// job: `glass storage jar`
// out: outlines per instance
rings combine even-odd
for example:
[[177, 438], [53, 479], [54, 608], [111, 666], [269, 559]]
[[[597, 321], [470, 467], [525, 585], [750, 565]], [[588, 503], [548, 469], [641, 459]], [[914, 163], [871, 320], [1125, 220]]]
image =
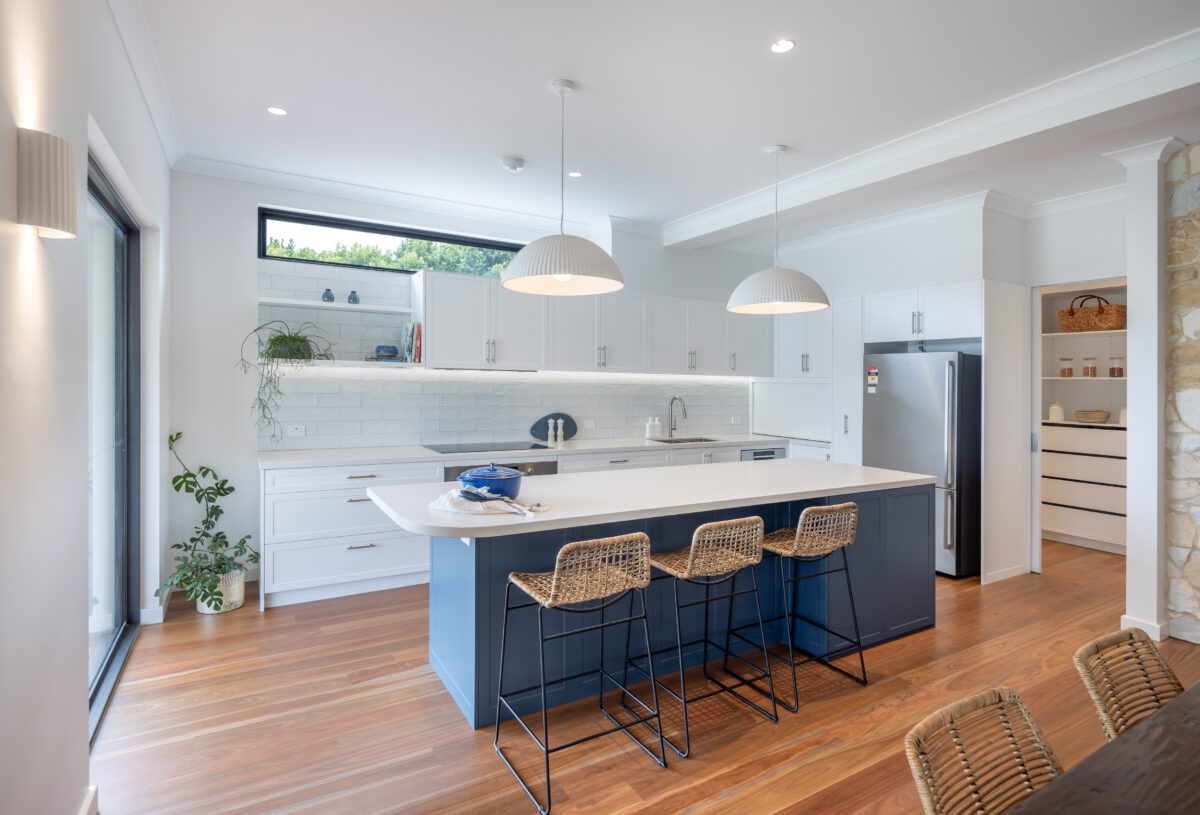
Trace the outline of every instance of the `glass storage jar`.
[[1094, 378], [1098, 375], [1097, 357], [1093, 356], [1086, 356], [1082, 358], [1082, 369], [1081, 376]]
[[1123, 378], [1125, 375], [1125, 356], [1111, 356], [1109, 359], [1109, 376], [1113, 378]]
[[1073, 377], [1074, 373], [1074, 357], [1060, 357], [1058, 360], [1058, 377], [1067, 378]]

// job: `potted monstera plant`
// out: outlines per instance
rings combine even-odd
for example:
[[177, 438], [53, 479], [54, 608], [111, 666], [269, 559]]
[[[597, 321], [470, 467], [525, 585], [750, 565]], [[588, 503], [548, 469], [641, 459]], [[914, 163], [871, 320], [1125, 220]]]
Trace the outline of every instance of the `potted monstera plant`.
[[208, 466], [200, 466], [195, 472], [183, 462], [177, 449], [182, 432], [168, 436], [168, 448], [182, 471], [170, 479], [175, 492], [192, 496], [203, 512], [202, 517], [187, 540], [172, 544], [171, 549], [177, 551], [174, 570], [156, 591], [156, 596], [161, 596], [174, 589], [185, 591], [188, 600], [195, 600], [198, 612], [212, 614], [236, 609], [244, 604], [246, 563], [259, 563], [259, 554], [250, 547], [251, 535], [247, 534], [234, 543], [217, 525], [224, 512], [218, 500], [234, 492], [234, 487]]
[[[251, 408], [257, 415], [259, 430], [270, 430], [273, 439], [279, 439], [280, 424], [274, 414], [282, 395], [280, 381], [285, 372], [284, 365], [299, 365], [315, 360], [332, 359], [332, 344], [314, 323], [304, 322], [294, 327], [281, 320], [272, 320], [255, 327], [243, 340], [239, 365], [244, 372], [256, 371], [258, 375], [258, 389]], [[253, 352], [247, 356], [252, 341]]]

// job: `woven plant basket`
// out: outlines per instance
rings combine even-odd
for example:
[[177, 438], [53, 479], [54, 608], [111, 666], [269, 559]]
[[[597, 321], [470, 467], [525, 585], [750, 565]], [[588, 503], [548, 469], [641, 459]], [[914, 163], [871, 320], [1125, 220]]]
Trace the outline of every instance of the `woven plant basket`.
[[1080, 422], [1087, 423], [1102, 423], [1107, 422], [1111, 412], [1104, 410], [1079, 410], [1074, 412], [1075, 419]]
[[242, 607], [244, 603], [246, 571], [239, 569], [221, 575], [219, 579], [219, 589], [223, 599], [220, 606], [210, 605], [197, 598], [196, 605], [197, 611], [203, 614], [216, 614], [234, 610]]
[[[1126, 305], [1111, 304], [1104, 298], [1097, 295], [1083, 295], [1073, 299], [1069, 308], [1058, 310], [1058, 318], [1060, 327], [1063, 332], [1079, 332], [1126, 329]], [[1096, 306], [1084, 305], [1092, 300], [1098, 301]]]

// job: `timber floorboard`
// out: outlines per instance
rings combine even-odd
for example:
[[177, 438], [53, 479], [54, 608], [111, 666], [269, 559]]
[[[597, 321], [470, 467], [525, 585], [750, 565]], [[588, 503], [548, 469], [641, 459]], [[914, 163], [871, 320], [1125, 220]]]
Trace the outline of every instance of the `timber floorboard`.
[[[388, 813], [533, 813], [533, 807], [493, 751], [491, 728], [473, 732], [427, 663], [428, 589], [421, 586], [259, 611], [255, 605], [217, 616], [198, 615], [184, 603], [173, 603], [165, 624], [142, 628], [92, 750], [90, 779], [98, 786], [102, 815], [384, 815]], [[802, 670], [800, 713], [782, 712], [776, 725], [725, 696], [690, 706], [692, 757], [681, 760], [668, 750], [668, 768], [659, 768], [623, 735], [614, 734], [552, 756], [554, 813], [912, 813], [921, 810], [902, 747], [906, 731], [931, 711], [990, 686], [1009, 685], [1021, 691], [1063, 764], [1069, 768], [1104, 743], [1100, 722], [1070, 659], [1079, 645], [1118, 626], [1124, 603], [1124, 558], [1047, 541], [1042, 575], [1023, 575], [985, 587], [974, 580], [937, 579], [937, 627], [867, 650], [867, 687], [814, 664]], [[1171, 639], [1160, 647], [1186, 687], [1200, 679], [1200, 646]], [[596, 724], [595, 700], [553, 710], [552, 741]], [[537, 772], [541, 757], [511, 721], [503, 730], [519, 765]], [[668, 736], [679, 735], [678, 707], [660, 694]], [[775, 668], [776, 685], [791, 679]]]

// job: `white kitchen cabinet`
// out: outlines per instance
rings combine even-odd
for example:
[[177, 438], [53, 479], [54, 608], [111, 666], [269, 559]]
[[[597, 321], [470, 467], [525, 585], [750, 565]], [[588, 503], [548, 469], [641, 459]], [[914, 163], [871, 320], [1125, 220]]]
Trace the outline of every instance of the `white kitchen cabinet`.
[[275, 606], [425, 582], [429, 566], [429, 539], [402, 531], [366, 495], [366, 487], [441, 481], [441, 462], [399, 463], [364, 463], [355, 465], [277, 468], [263, 471], [261, 481], [262, 501], [260, 608]]
[[776, 316], [775, 375], [782, 378], [828, 379], [832, 376], [833, 364], [832, 307], [811, 312]]
[[830, 446], [810, 444], [793, 441], [788, 445], [788, 458], [794, 458], [825, 461], [831, 460], [831, 451]]
[[690, 371], [691, 356], [688, 341], [688, 314], [687, 301], [681, 298], [651, 296], [646, 299], [647, 370], [660, 373], [682, 373]]
[[1118, 552], [1124, 551], [1126, 518], [1126, 428], [1106, 425], [1063, 424], [1044, 422], [1042, 428], [1041, 524], [1043, 537]]
[[533, 370], [543, 367], [545, 297], [516, 293], [504, 289], [497, 278], [437, 272], [422, 272], [426, 321], [423, 331], [423, 360], [427, 367], [523, 370]]
[[687, 300], [687, 334], [691, 373], [712, 375], [729, 373], [729, 340], [728, 313], [724, 303], [698, 300]]
[[670, 466], [670, 445], [664, 445], [662, 451], [638, 452], [623, 452], [595, 455], [572, 455], [558, 457], [558, 472], [563, 473]]
[[838, 299], [833, 306], [834, 368], [832, 378], [832, 397], [831, 460], [856, 465], [862, 463], [862, 431], [864, 372], [863, 366], [862, 301], [859, 296]]
[[618, 292], [596, 297], [554, 297], [547, 304], [547, 332], [546, 367], [553, 370], [601, 370], [619, 372], [637, 372], [645, 370], [646, 335], [645, 296]]
[[671, 450], [669, 454], [669, 462], [673, 466], [696, 464], [707, 464], [733, 462], [740, 461], [740, 448], [732, 447], [719, 447], [715, 448], [679, 448]]
[[864, 339], [866, 343], [923, 340], [951, 339], [982, 336], [982, 286], [979, 280], [966, 282], [870, 294], [866, 297]]
[[728, 313], [729, 339], [729, 372], [736, 375], [765, 377], [774, 375], [774, 320], [771, 316]]

